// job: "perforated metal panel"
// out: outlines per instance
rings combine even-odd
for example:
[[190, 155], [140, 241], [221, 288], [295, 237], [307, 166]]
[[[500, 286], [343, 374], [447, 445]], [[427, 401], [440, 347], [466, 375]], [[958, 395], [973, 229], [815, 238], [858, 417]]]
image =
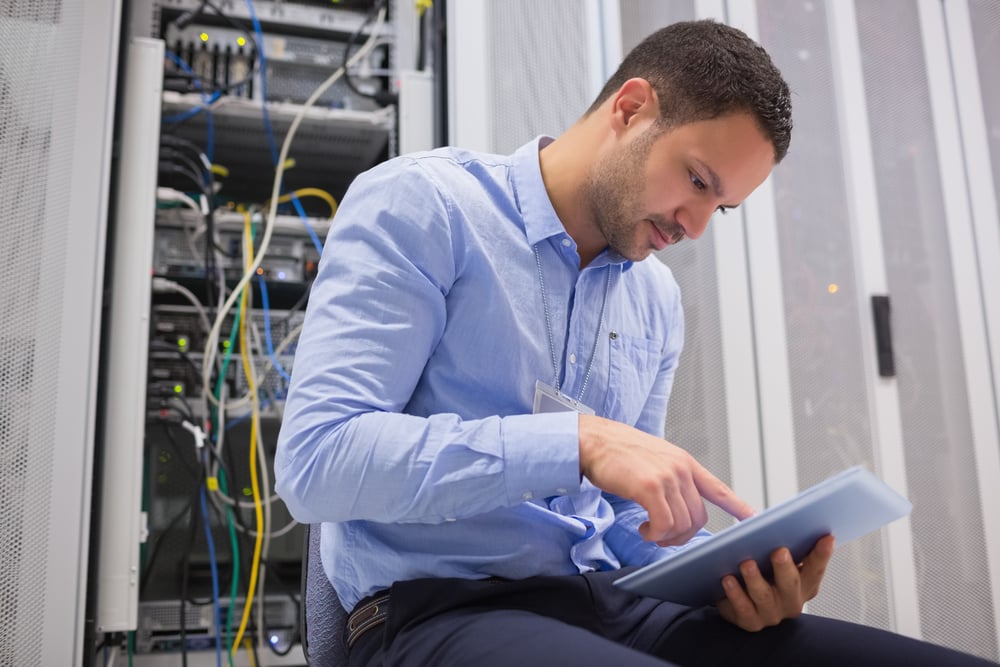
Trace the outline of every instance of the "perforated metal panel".
[[993, 175], [996, 200], [1000, 203], [1000, 79], [997, 75], [996, 64], [1000, 62], [1000, 4], [994, 0], [969, 0], [969, 7], [974, 47], [978, 64], [979, 81]]
[[620, 0], [620, 16], [622, 51], [624, 55], [655, 30], [676, 22], [696, 19], [694, 0], [671, 0], [667, 3], [660, 0]]
[[588, 87], [590, 54], [588, 50], [586, 15], [578, 0], [547, 0], [543, 3], [532, 0], [492, 0], [488, 8], [491, 68], [493, 81], [493, 149], [499, 153], [509, 153], [538, 134], [558, 135], [568, 128], [592, 102]]
[[[715, 248], [713, 241], [715, 230], [711, 226], [697, 242], [686, 241], [658, 253], [657, 257], [671, 268], [681, 289], [685, 318], [685, 345], [676, 375], [668, 411], [665, 433], [666, 439], [683, 447], [715, 475], [728, 483], [732, 483], [729, 450], [731, 435], [726, 417], [725, 378], [722, 349]], [[711, 516], [707, 529], [720, 530], [732, 523], [731, 517], [713, 505], [707, 504]]]
[[893, 332], [909, 495], [914, 507], [911, 517], [920, 602], [921, 631], [925, 639], [996, 659], [997, 646], [989, 577], [984, 565], [985, 550], [979, 488], [977, 481], [962, 346], [955, 303], [955, 288], [940, 170], [962, 166], [940, 165], [918, 15], [910, 4], [858, 1], [856, 11], [875, 164], [886, 271], [893, 304]]
[[[100, 258], [103, 239], [99, 202], [106, 198], [107, 142], [109, 85], [113, 80], [112, 47], [83, 49], [86, 22], [111, 18], [111, 2], [77, 3], [54, 0], [0, 2], [0, 236], [0, 477], [0, 664], [24, 666], [79, 663], [86, 556], [86, 537], [93, 427], [93, 379], [89, 374], [95, 350]], [[101, 107], [95, 123], [81, 136], [76, 125], [96, 107]], [[115, 44], [111, 21], [107, 19], [100, 39]], [[87, 67], [104, 86], [87, 89], [91, 78], [81, 74]], [[77, 104], [79, 94], [90, 95], [91, 104]]]
[[[862, 464], [875, 469], [862, 346], [860, 312], [851, 223], [848, 216], [827, 19], [823, 3], [782, 0], [758, 3], [760, 42], [770, 53], [792, 89], [795, 128], [789, 154], [772, 174], [779, 238], [797, 469], [799, 487], [804, 488], [852, 465]], [[823, 594], [810, 604], [810, 612], [885, 628], [891, 625], [881, 540], [877, 535], [840, 547], [824, 581]]]
[[[46, 540], [52, 509], [49, 504], [54, 424], [46, 407], [58, 390], [59, 356], [59, 312], [50, 308], [60, 300], [53, 281], [39, 280], [40, 261], [44, 258], [47, 271], [57, 270], [67, 250], [64, 239], [49, 231], [54, 222], [46, 220], [45, 200], [56, 194], [63, 216], [68, 206], [67, 190], [51, 194], [48, 170], [56, 167], [68, 179], [69, 145], [52, 142], [52, 124], [67, 121], [57, 106], [59, 86], [73, 85], [65, 63], [76, 57], [78, 45], [61, 39], [58, 21], [70, 21], [78, 10], [52, 1], [8, 4], [0, 12], [0, 152], [5, 166], [0, 171], [0, 210], [4, 210], [3, 241], [0, 247], [0, 310], [4, 315], [0, 320], [0, 663], [11, 665], [39, 665], [42, 647], [28, 638], [43, 624], [47, 565]], [[39, 54], [44, 49], [51, 49], [47, 58], [27, 59], [24, 54]]]

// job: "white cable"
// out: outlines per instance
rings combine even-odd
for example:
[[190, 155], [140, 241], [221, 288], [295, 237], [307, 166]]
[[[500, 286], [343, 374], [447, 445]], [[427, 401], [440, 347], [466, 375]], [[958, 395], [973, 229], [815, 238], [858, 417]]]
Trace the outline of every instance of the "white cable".
[[208, 332], [211, 327], [205, 308], [195, 294], [185, 287], [174, 281], [160, 276], [154, 276], [152, 282], [153, 291], [163, 292], [170, 291], [178, 293], [185, 297], [194, 307], [197, 313], [204, 332]]
[[[247, 285], [259, 266], [267, 250], [277, 215], [278, 202], [280, 195], [282, 177], [291, 143], [306, 112], [327, 89], [343, 75], [345, 68], [349, 68], [366, 56], [373, 47], [385, 19], [385, 8], [381, 7], [378, 13], [375, 24], [369, 37], [364, 44], [343, 66], [339, 68], [313, 92], [294, 117], [284, 139], [276, 166], [276, 171], [264, 234], [253, 263], [245, 272], [220, 309], [206, 343], [205, 358], [210, 359], [216, 345], [225, 315], [233, 306], [240, 293]], [[211, 364], [205, 362], [203, 370], [203, 391], [213, 403], [218, 403], [210, 390]]]
[[183, 192], [170, 188], [161, 186], [156, 188], [156, 195], [157, 201], [181, 203], [202, 214], [202, 207], [189, 196]]

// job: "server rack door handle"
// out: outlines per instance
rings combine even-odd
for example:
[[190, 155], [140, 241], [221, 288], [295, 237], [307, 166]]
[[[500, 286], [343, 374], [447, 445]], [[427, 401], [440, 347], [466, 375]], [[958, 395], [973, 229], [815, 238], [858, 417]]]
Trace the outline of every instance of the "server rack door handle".
[[871, 298], [874, 323], [879, 376], [884, 377], [895, 377], [895, 366], [892, 341], [890, 318], [890, 300], [888, 295], [873, 295]]

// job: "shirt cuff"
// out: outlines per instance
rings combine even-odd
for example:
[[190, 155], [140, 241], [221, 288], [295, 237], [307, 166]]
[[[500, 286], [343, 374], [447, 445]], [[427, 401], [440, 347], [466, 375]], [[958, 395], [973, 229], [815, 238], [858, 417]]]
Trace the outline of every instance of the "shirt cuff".
[[573, 411], [509, 416], [502, 419], [501, 434], [504, 456], [506, 490], [510, 504], [556, 495], [573, 494], [580, 490], [581, 480], [579, 454], [579, 414]]

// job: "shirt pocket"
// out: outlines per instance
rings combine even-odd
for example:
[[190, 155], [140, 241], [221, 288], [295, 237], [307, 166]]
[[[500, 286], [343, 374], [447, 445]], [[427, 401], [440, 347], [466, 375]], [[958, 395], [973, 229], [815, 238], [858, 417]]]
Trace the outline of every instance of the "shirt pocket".
[[609, 381], [604, 413], [605, 417], [631, 425], [637, 423], [655, 381], [660, 365], [663, 346], [661, 341], [618, 333], [614, 333], [609, 337], [610, 347], [609, 353], [610, 363]]

